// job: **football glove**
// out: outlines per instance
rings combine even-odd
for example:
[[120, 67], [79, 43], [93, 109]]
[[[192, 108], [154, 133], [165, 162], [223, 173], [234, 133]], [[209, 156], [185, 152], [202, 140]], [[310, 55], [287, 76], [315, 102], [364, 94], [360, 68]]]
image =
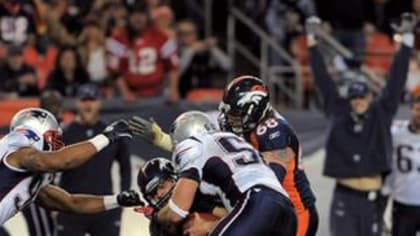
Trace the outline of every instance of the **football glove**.
[[417, 23], [417, 19], [415, 14], [411, 13], [403, 13], [400, 18], [399, 24], [395, 22], [391, 23], [391, 28], [397, 33], [401, 34], [408, 33], [412, 33]]
[[161, 127], [151, 118], [148, 120], [137, 116], [133, 116], [129, 121], [129, 128], [133, 134], [142, 138], [165, 150], [170, 151], [172, 150], [172, 146], [171, 139], [169, 135], [162, 131]]
[[117, 203], [121, 206], [127, 207], [136, 206], [144, 206], [145, 204], [140, 198], [139, 194], [136, 191], [132, 190], [127, 190], [129, 191], [124, 191], [118, 194], [117, 197]]
[[105, 128], [103, 132], [104, 135], [109, 139], [110, 143], [116, 142], [119, 139], [124, 137], [131, 138], [132, 138], [132, 135], [130, 130], [128, 126], [128, 122], [124, 120], [121, 119], [112, 123]]

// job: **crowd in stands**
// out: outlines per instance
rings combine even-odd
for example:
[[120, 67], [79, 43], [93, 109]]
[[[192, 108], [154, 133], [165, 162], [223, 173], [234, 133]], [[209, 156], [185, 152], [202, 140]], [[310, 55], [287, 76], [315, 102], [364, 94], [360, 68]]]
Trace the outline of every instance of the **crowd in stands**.
[[140, 0], [94, 0], [90, 1], [72, 0], [67, 1], [55, 0], [5, 0], [0, 2], [0, 100], [39, 96], [43, 90], [57, 90], [63, 97], [73, 97], [81, 84], [93, 83], [101, 87], [101, 94], [104, 98], [121, 97], [126, 101], [133, 101], [137, 98], [150, 97], [165, 97], [170, 102], [176, 102], [188, 96], [189, 92], [196, 89], [221, 88], [225, 85], [227, 74], [231, 68], [231, 63], [224, 51], [219, 49], [217, 40], [213, 37], [201, 40], [203, 33], [203, 25], [196, 25], [197, 18], [188, 1]]
[[[101, 95], [106, 98], [121, 97], [126, 101], [133, 101], [137, 98], [150, 97], [165, 97], [170, 103], [191, 97], [195, 90], [221, 88], [226, 84], [228, 75], [241, 73], [240, 65], [233, 64], [226, 53], [225, 46], [228, 9], [233, 5], [238, 8], [267, 32], [298, 61], [301, 66], [305, 91], [314, 89], [308, 65], [303, 23], [308, 16], [317, 15], [323, 18], [325, 31], [335, 37], [340, 43], [354, 52], [356, 56], [356, 63], [337, 63], [335, 59], [328, 60], [341, 77], [349, 70], [363, 71], [370, 77], [381, 80], [389, 68], [391, 58], [395, 49], [389, 24], [403, 12], [411, 11], [420, 16], [420, 0], [357, 0], [351, 1], [319, 0], [213, 1], [212, 14], [212, 31], [214, 35], [204, 37], [204, 0], [195, 1], [153, 0], [94, 0], [90, 1], [74, 0], [5, 0], [0, 3], [0, 100], [37, 96], [44, 90], [56, 90], [66, 97], [72, 97], [80, 84], [93, 83], [101, 87]], [[254, 35], [240, 29], [236, 36], [252, 51], [259, 55], [259, 41]], [[413, 53], [408, 86], [413, 86], [420, 80], [419, 53]], [[275, 65], [283, 63], [276, 55], [272, 55], [270, 64]], [[420, 50], [420, 40], [416, 40], [416, 51]], [[201, 15], [196, 12], [201, 7]]]

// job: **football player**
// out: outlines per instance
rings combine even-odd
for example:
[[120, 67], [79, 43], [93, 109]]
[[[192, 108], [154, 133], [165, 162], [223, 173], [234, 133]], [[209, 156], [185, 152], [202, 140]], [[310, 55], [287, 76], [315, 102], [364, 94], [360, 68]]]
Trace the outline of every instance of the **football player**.
[[[296, 235], [296, 217], [295, 212], [286, 192], [278, 181], [274, 173], [265, 163], [259, 153], [251, 145], [232, 133], [218, 132], [211, 120], [205, 113], [194, 111], [181, 114], [173, 123], [171, 130], [171, 138], [174, 150], [172, 159], [180, 176], [176, 183], [168, 203], [156, 215], [157, 220], [164, 224], [180, 222], [189, 214], [196, 192], [204, 185], [209, 185], [217, 189], [217, 193], [228, 213], [223, 219], [218, 222], [209, 235], [291, 235]], [[130, 120], [132, 132], [137, 134], [139, 125], [136, 118]]]
[[106, 40], [107, 58], [107, 65], [110, 72], [118, 78], [117, 85], [122, 94], [123, 98], [127, 101], [132, 101], [137, 97], [149, 97], [156, 96], [162, 93], [164, 82], [164, 76], [167, 75], [169, 79], [169, 100], [175, 102], [179, 99], [178, 88], [178, 68], [179, 60], [176, 54], [176, 44], [174, 40], [169, 38], [166, 34], [151, 24], [148, 10], [145, 4], [137, 3], [129, 9], [129, 14], [127, 27], [116, 31]]
[[232, 132], [242, 137], [253, 145], [263, 156], [289, 195], [297, 214], [298, 220], [298, 225], [297, 236], [315, 236], [318, 226], [318, 215], [315, 204], [315, 197], [301, 163], [301, 149], [299, 141], [292, 127], [270, 104], [268, 88], [260, 79], [252, 76], [240, 76], [232, 81], [227, 87], [219, 107], [221, 114], [219, 120], [219, 125], [222, 130]]
[[[315, 197], [301, 163], [301, 153], [299, 141], [293, 129], [283, 117], [277, 113], [270, 104], [268, 90], [264, 83], [258, 78], [250, 76], [242, 76], [235, 79], [228, 85], [219, 108], [221, 112], [219, 120], [219, 125], [222, 130], [232, 132], [240, 136], [253, 145], [253, 147], [262, 153], [265, 161], [267, 161], [281, 183], [287, 192], [295, 208], [298, 219], [298, 225], [297, 236], [310, 236], [315, 235], [318, 228], [318, 215], [315, 203]], [[136, 128], [136, 132], [145, 139], [151, 142], [155, 145], [163, 149], [168, 150], [172, 150], [171, 137], [162, 131], [158, 124], [152, 120], [149, 121], [139, 117], [134, 117], [129, 123]]]
[[[171, 197], [172, 191], [178, 178], [178, 176], [172, 163], [166, 159], [157, 157], [146, 162], [143, 167], [139, 170], [137, 179], [138, 185], [144, 197], [149, 204], [147, 207], [142, 207], [136, 208], [137, 212], [145, 214], [145, 216], [151, 219], [150, 228], [150, 233], [152, 236], [175, 235], [182, 235], [182, 227], [175, 225], [163, 225], [158, 223], [156, 219], [152, 217], [154, 212], [158, 212], [168, 201]], [[202, 187], [206, 194], [197, 191], [191, 210], [193, 212], [209, 212], [217, 218], [221, 218], [226, 214], [226, 210], [222, 208], [222, 204], [218, 199], [215, 191], [206, 186]], [[217, 221], [206, 221], [202, 220], [200, 223], [210, 225], [202, 227], [208, 229]]]
[[0, 225], [3, 225], [6, 221], [36, 199], [48, 209], [81, 213], [94, 213], [111, 209], [121, 206], [133, 206], [142, 204], [137, 193], [133, 191], [127, 191], [114, 196], [99, 196], [76, 194], [70, 194], [55, 186], [49, 185], [53, 177], [53, 172], [69, 169], [80, 165], [89, 160], [91, 156], [117, 140], [125, 137], [132, 138], [126, 122], [122, 120], [112, 123], [100, 134], [86, 141], [69, 146], [61, 148], [62, 144], [58, 138], [61, 132], [58, 122], [50, 112], [39, 108], [26, 108], [15, 114], [11, 121], [9, 133], [0, 140]]
[[386, 187], [389, 187], [393, 201], [392, 232], [392, 236], [397, 236], [401, 235], [408, 236], [415, 236], [420, 230], [420, 192], [418, 187], [420, 182], [420, 95], [416, 94], [412, 99], [410, 106], [410, 120], [401, 122], [395, 122], [391, 129], [393, 140], [393, 159], [392, 172], [386, 182]]

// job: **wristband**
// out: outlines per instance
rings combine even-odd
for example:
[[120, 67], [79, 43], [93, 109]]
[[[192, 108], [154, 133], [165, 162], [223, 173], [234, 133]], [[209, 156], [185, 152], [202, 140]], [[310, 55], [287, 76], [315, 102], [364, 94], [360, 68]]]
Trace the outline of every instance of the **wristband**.
[[104, 196], [103, 198], [103, 202], [105, 210], [109, 210], [120, 207], [120, 205], [118, 203], [117, 199], [117, 195], [110, 195], [108, 196]]
[[173, 145], [172, 146], [172, 141], [170, 135], [167, 134], [163, 132], [162, 131], [161, 136], [158, 140], [156, 140], [154, 144], [162, 149], [169, 151], [172, 151]]
[[184, 218], [190, 213], [187, 211], [183, 210], [176, 205], [172, 200], [173, 199], [170, 199], [168, 205], [170, 209], [182, 218]]
[[401, 42], [407, 46], [409, 47], [413, 47], [414, 43], [414, 35], [411, 33], [406, 33], [402, 34], [401, 38]]
[[307, 34], [307, 43], [308, 47], [312, 47], [312, 46], [316, 45], [317, 41], [314, 34]]
[[105, 148], [105, 147], [109, 145], [110, 142], [108, 138], [103, 134], [99, 134], [87, 141], [90, 142], [93, 146], [94, 144], [95, 148], [97, 151], [98, 152]]

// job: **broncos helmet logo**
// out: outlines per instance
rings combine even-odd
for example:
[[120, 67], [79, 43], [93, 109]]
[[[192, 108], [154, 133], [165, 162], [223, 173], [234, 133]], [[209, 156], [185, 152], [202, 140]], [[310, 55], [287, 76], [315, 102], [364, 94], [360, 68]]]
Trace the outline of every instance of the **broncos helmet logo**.
[[237, 102], [237, 105], [242, 107], [243, 106], [250, 103], [257, 105], [267, 96], [267, 93], [264, 91], [251, 91], [247, 92], [240, 93], [241, 97]]

